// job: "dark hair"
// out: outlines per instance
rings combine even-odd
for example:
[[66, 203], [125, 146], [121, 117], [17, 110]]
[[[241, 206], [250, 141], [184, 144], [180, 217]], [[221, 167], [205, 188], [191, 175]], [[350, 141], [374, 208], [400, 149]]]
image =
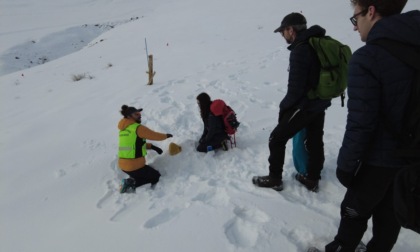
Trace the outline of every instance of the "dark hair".
[[204, 93], [200, 93], [196, 98], [197, 99], [200, 110], [200, 113], [201, 117], [203, 120], [209, 116], [210, 110], [210, 106], [212, 102], [210, 97], [207, 93], [203, 92]]
[[291, 26], [293, 30], [297, 33], [299, 33], [307, 29], [307, 25], [305, 24], [301, 25], [293, 25]]
[[127, 113], [128, 111], [128, 106], [126, 105], [122, 105], [121, 110], [121, 115], [122, 115], [126, 118], [130, 115]]
[[407, 0], [350, 0], [350, 1], [353, 6], [359, 5], [362, 9], [363, 10], [367, 10], [369, 6], [374, 6], [377, 12], [379, 13], [381, 17], [385, 17], [401, 13], [407, 2]]

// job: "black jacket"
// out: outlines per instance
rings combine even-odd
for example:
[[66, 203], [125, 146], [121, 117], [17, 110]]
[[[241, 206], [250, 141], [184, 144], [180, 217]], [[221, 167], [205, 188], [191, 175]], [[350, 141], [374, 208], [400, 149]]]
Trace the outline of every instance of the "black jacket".
[[317, 25], [315, 25], [306, 30], [299, 33], [293, 43], [287, 48], [291, 51], [289, 61], [289, 75], [287, 92], [280, 104], [280, 116], [286, 111], [296, 109], [313, 112], [321, 112], [326, 110], [331, 104], [331, 100], [310, 99], [306, 96], [309, 90], [317, 85], [319, 80], [320, 67], [320, 63], [315, 51], [308, 42], [310, 37], [320, 37], [325, 35], [325, 29]]
[[208, 145], [220, 144], [221, 141], [227, 139], [228, 137], [225, 131], [225, 128], [223, 120], [221, 116], [216, 116], [214, 115], [210, 112], [208, 117], [205, 119], [203, 119], [204, 127], [202, 135], [199, 142], [201, 143], [205, 143]]
[[389, 131], [385, 125], [389, 125], [398, 131], [402, 126], [402, 119], [407, 101], [409, 96], [410, 88], [415, 71], [404, 64], [379, 46], [374, 44], [375, 39], [386, 38], [403, 42], [420, 47], [420, 11], [412, 11], [406, 13], [384, 18], [375, 23], [368, 35], [366, 45], [355, 51], [349, 64], [348, 93], [348, 113], [346, 129], [338, 159], [338, 169], [350, 173], [355, 173], [361, 162], [374, 166], [385, 167], [401, 167], [405, 162], [392, 156], [397, 144], [394, 134]]

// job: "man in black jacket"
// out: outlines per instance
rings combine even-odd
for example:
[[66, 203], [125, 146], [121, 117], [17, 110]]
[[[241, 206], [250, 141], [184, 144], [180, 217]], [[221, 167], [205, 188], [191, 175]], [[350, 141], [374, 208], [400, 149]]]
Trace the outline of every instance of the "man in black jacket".
[[282, 176], [285, 153], [285, 148], [287, 141], [304, 128], [306, 128], [307, 138], [306, 146], [308, 150], [308, 159], [307, 176], [297, 174], [296, 179], [306, 187], [309, 191], [317, 191], [321, 171], [324, 163], [323, 132], [325, 114], [325, 110], [331, 105], [331, 100], [309, 99], [307, 95], [308, 91], [313, 88], [318, 84], [320, 71], [320, 64], [315, 51], [308, 42], [310, 37], [318, 37], [325, 36], [325, 31], [322, 27], [315, 25], [307, 29], [305, 17], [299, 13], [291, 13], [284, 17], [279, 28], [273, 32], [280, 33], [289, 45], [288, 49], [291, 51], [289, 61], [289, 76], [287, 93], [281, 102], [278, 123], [272, 132], [269, 139], [269, 146], [270, 154], [268, 159], [269, 163], [269, 176], [257, 176], [253, 178], [253, 183], [260, 187], [272, 188], [279, 191], [283, 189]]
[[341, 205], [341, 220], [337, 234], [332, 242], [325, 247], [325, 252], [353, 252], [361, 240], [367, 228], [368, 220], [372, 217], [372, 237], [367, 244], [367, 251], [379, 251], [384, 252], [391, 251], [397, 240], [401, 228], [394, 214], [393, 201], [393, 186], [396, 173], [406, 164], [406, 160], [395, 157], [393, 154], [397, 147], [397, 141], [391, 129], [398, 133], [402, 128], [404, 114], [414, 76], [414, 70], [395, 57], [382, 47], [374, 43], [379, 39], [389, 39], [420, 48], [420, 11], [412, 11], [400, 14], [408, 0], [350, 0], [355, 9], [353, 15], [350, 19], [355, 31], [359, 32], [362, 41], [367, 43], [353, 54], [349, 66], [348, 91], [348, 113], [346, 129], [342, 145], [339, 152], [337, 163], [337, 178], [348, 189]]

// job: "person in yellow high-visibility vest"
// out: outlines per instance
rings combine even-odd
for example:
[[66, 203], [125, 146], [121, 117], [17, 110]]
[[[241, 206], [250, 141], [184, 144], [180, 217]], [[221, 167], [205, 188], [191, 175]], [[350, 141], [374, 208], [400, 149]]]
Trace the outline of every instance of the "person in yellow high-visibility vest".
[[118, 123], [119, 135], [119, 150], [118, 154], [119, 158], [118, 163], [120, 169], [131, 177], [127, 179], [123, 179], [120, 191], [122, 193], [126, 192], [128, 188], [135, 189], [135, 188], [145, 184], [151, 183], [152, 187], [159, 181], [160, 173], [149, 165], [147, 165], [145, 157], [149, 148], [160, 154], [162, 153], [162, 149], [150, 143], [147, 143], [146, 140], [162, 141], [173, 136], [172, 134], [168, 134], [156, 132], [141, 124], [141, 111], [144, 109], [137, 109], [123, 104], [120, 111], [123, 117]]

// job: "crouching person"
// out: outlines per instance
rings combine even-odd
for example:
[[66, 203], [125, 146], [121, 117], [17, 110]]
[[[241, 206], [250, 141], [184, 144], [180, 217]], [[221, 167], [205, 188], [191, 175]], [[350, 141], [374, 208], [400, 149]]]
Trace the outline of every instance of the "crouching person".
[[196, 99], [199, 107], [201, 117], [204, 125], [203, 132], [199, 140], [199, 144], [197, 147], [197, 152], [206, 152], [220, 148], [227, 150], [226, 140], [229, 138], [226, 132], [222, 116], [217, 116], [213, 114], [210, 108], [213, 102], [208, 94], [203, 92], [198, 95]]
[[120, 189], [120, 193], [124, 193], [128, 190], [134, 190], [138, 187], [150, 183], [154, 187], [159, 180], [160, 174], [157, 170], [146, 164], [146, 158], [147, 150], [151, 149], [160, 154], [162, 153], [162, 149], [150, 143], [147, 143], [146, 140], [161, 141], [171, 137], [173, 135], [156, 132], [141, 124], [141, 111], [144, 109], [137, 109], [133, 107], [128, 107], [127, 105], [123, 105], [121, 109], [121, 113], [123, 117], [119, 122], [118, 127], [119, 131], [119, 159], [118, 164], [120, 169], [124, 172], [129, 175], [129, 179], [123, 179]]

